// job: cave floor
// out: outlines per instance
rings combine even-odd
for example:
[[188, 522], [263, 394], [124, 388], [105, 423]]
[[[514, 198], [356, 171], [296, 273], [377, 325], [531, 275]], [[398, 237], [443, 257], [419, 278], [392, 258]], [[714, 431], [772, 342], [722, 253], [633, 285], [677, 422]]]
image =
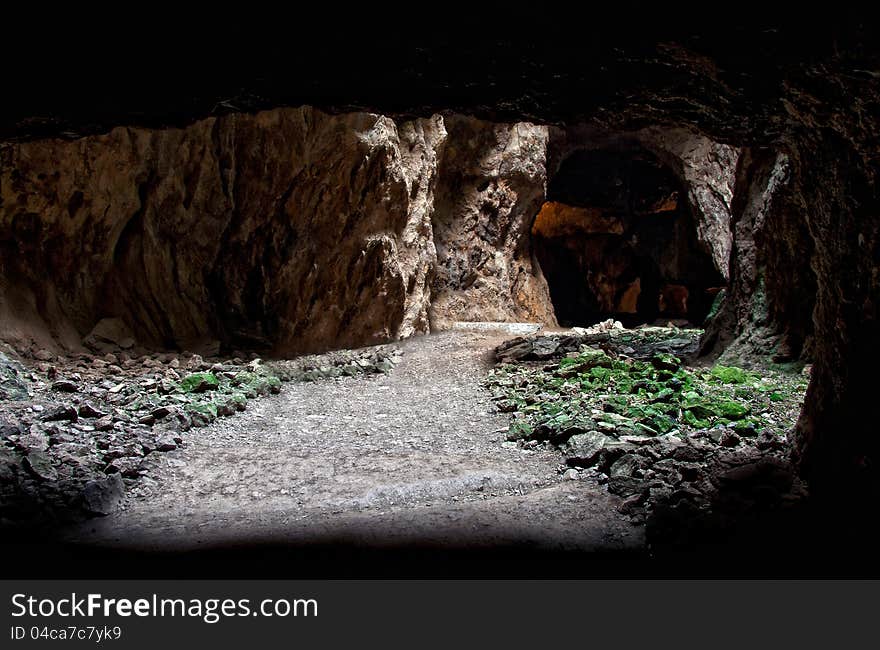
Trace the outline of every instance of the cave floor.
[[[415, 338], [401, 344], [402, 359], [392, 373], [312, 382], [290, 382], [281, 394], [252, 402], [246, 412], [191, 432], [184, 446], [161, 456], [161, 464], [127, 496], [121, 512], [71, 528], [64, 534], [66, 544], [117, 553], [170, 553], [208, 560], [218, 548], [272, 549], [273, 559], [281, 547], [286, 573], [310, 572], [296, 562], [315, 562], [315, 553], [297, 554], [297, 550], [321, 548], [321, 560], [325, 565], [353, 549], [377, 549], [385, 553], [380, 574], [413, 549], [485, 551], [512, 549], [552, 553], [630, 554], [642, 552], [645, 532], [616, 511], [621, 500], [590, 480], [564, 478], [559, 455], [550, 449], [526, 449], [503, 443], [509, 418], [493, 409], [489, 394], [479, 386], [488, 369], [490, 350], [511, 335], [502, 331], [454, 331]], [[219, 573], [230, 567], [214, 566]]]

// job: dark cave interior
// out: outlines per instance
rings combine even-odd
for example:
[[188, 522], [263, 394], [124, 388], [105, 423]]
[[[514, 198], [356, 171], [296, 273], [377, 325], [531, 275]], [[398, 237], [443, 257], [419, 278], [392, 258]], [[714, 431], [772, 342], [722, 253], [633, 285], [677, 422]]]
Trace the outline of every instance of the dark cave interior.
[[531, 228], [533, 247], [547, 281], [560, 326], [586, 326], [608, 318], [618, 319], [628, 327], [660, 320], [686, 320], [701, 326], [724, 279], [698, 241], [686, 193], [674, 175], [646, 150], [580, 150], [568, 156], [550, 182], [547, 197]]

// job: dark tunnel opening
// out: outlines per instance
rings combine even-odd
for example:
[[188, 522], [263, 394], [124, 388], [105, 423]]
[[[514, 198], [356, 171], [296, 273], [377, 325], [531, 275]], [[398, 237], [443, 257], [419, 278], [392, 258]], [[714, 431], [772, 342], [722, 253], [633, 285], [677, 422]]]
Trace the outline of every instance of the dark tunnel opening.
[[696, 223], [684, 189], [677, 177], [648, 151], [640, 150], [580, 150], [568, 157], [550, 182], [546, 200], [532, 225], [532, 242], [536, 256], [546, 278], [558, 323], [563, 326], [586, 326], [613, 317], [629, 327], [656, 321], [682, 321], [701, 326], [725, 281], [697, 237]]

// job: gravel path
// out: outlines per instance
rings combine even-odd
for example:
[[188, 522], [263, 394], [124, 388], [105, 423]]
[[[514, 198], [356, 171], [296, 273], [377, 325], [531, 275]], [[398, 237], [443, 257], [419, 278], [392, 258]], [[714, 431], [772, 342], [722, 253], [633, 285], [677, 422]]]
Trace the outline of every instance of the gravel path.
[[546, 449], [528, 450], [502, 445], [508, 417], [495, 412], [480, 382], [487, 369], [489, 349], [511, 335], [495, 331], [456, 331], [416, 338], [401, 344], [403, 358], [391, 374], [340, 378], [310, 383], [288, 383], [281, 394], [253, 402], [246, 412], [189, 433], [185, 447], [167, 454], [155, 454], [157, 464], [128, 498], [120, 514], [88, 522], [70, 532], [69, 541], [158, 549], [204, 549], [206, 545], [269, 539], [302, 542], [341, 537], [366, 545], [424, 542], [446, 546], [487, 546], [522, 542], [539, 548], [577, 550], [620, 550], [640, 548], [644, 533], [616, 513], [617, 499], [587, 480], [567, 480], [559, 473], [559, 454]]

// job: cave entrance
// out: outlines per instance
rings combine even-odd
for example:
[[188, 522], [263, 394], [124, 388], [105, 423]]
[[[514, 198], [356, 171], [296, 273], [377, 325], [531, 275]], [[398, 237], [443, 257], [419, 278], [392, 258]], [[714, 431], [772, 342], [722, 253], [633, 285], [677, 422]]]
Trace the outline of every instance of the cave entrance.
[[616, 318], [629, 327], [656, 321], [682, 320], [701, 326], [719, 289], [726, 284], [708, 252], [698, 241], [695, 221], [683, 185], [673, 172], [648, 151], [581, 150], [567, 157], [549, 184], [547, 197], [531, 229], [533, 249], [547, 281], [557, 320], [561, 326], [587, 326], [608, 318]]

